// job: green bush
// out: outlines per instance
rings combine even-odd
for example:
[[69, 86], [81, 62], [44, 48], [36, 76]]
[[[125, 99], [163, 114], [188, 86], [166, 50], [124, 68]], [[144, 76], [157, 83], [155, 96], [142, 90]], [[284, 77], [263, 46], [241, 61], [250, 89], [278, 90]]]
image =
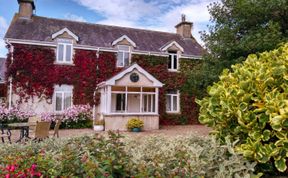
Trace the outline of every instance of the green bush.
[[[223, 146], [219, 145], [215, 140], [210, 138], [190, 136], [169, 138], [160, 136], [150, 138], [146, 137], [140, 139], [134, 138], [123, 138], [117, 134], [111, 133], [107, 136], [102, 136], [98, 135], [67, 139], [50, 139], [40, 143], [29, 143], [25, 145], [14, 144], [0, 145], [0, 178], [7, 174], [14, 175], [25, 172], [33, 167], [44, 177], [135, 177], [139, 178], [146, 177], [192, 177], [199, 178], [203, 176], [221, 178], [252, 176], [253, 174], [255, 163], [250, 163], [234, 152], [230, 143]], [[13, 170], [9, 169], [13, 166]]]
[[288, 44], [287, 44], [276, 50], [269, 52], [265, 52], [258, 55], [250, 55], [245, 62], [232, 66], [232, 73], [225, 69], [220, 77], [220, 81], [208, 88], [209, 96], [197, 102], [201, 106], [199, 119], [201, 123], [208, 125], [214, 129], [213, 133], [222, 140], [228, 136], [233, 142], [238, 141], [235, 149], [248, 158], [256, 161], [267, 169], [275, 166], [277, 170], [283, 172], [287, 169], [286, 162], [288, 154]]
[[144, 123], [141, 119], [137, 118], [132, 118], [128, 120], [127, 124], [127, 128], [130, 130], [134, 128], [142, 128], [144, 125]]

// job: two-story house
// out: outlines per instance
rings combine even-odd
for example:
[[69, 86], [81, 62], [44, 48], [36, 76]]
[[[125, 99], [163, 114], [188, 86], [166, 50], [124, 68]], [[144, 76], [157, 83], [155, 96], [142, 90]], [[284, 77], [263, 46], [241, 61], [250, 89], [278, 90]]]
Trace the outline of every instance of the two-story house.
[[8, 88], [8, 101], [10, 105], [17, 105], [23, 109], [32, 110], [37, 113], [48, 112], [60, 113], [71, 105], [82, 104], [89, 104], [93, 106], [94, 117], [104, 119], [106, 129], [114, 129], [124, 130], [128, 119], [132, 117], [138, 117], [144, 120], [144, 130], [159, 129], [159, 124], [197, 123], [196, 105], [194, 101], [194, 96], [184, 87], [187, 79], [186, 73], [200, 60], [204, 51], [191, 34], [193, 24], [182, 17], [182, 21], [176, 27], [176, 33], [171, 33], [140, 29], [95, 24], [50, 18], [33, 15], [35, 4], [33, 0], [18, 0], [19, 6], [19, 12], [15, 14], [5, 36], [6, 42], [10, 51], [7, 58], [7, 68], [6, 77]]

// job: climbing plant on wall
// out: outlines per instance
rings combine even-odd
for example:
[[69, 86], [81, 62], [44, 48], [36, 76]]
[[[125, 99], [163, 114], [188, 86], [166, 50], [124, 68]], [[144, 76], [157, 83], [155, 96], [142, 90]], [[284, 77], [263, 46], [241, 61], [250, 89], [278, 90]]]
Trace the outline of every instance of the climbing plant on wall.
[[[42, 47], [27, 45], [18, 45], [14, 46], [13, 58], [14, 57], [13, 63], [8, 56], [7, 69], [7, 81], [9, 76], [13, 76], [13, 91], [20, 96], [19, 102], [23, 102], [35, 97], [43, 99], [51, 103], [54, 85], [68, 84], [74, 86], [73, 93], [73, 104], [93, 104], [93, 94], [96, 87], [99, 83], [106, 80], [114, 75], [122, 69], [116, 69], [116, 53], [100, 52], [98, 56], [96, 51], [82, 50], [74, 50], [73, 65], [59, 65], [55, 64], [55, 49], [47, 47]], [[161, 124], [180, 124], [197, 123], [197, 107], [194, 101], [195, 97], [186, 85], [187, 81], [189, 70], [197, 64], [196, 60], [186, 59], [180, 59], [180, 72], [170, 72], [167, 70], [168, 66], [168, 58], [164, 57], [141, 55], [133, 55], [131, 61], [137, 63], [160, 81], [166, 85], [160, 89], [159, 98], [159, 111]], [[181, 114], [166, 114], [166, 101], [165, 92], [170, 89], [181, 90], [180, 101]]]

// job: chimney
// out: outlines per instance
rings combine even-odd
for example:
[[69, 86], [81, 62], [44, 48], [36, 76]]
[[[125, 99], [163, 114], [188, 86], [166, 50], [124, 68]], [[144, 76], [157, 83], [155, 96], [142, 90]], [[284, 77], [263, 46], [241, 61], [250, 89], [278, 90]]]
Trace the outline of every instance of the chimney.
[[192, 36], [191, 30], [192, 30], [193, 23], [192, 22], [188, 22], [186, 21], [186, 17], [183, 13], [181, 17], [181, 22], [175, 26], [176, 30], [177, 30], [177, 34], [181, 35], [184, 38], [191, 38]]
[[31, 18], [33, 14], [33, 10], [35, 10], [35, 7], [34, 0], [17, 0], [19, 5], [19, 17], [22, 18], [27, 19], [31, 19]]

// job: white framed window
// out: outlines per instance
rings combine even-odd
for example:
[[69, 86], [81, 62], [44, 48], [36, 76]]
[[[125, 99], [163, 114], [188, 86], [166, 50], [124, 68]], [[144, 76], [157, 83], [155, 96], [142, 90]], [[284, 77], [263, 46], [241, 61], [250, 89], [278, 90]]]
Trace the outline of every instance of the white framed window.
[[72, 64], [73, 62], [72, 57], [73, 59], [73, 44], [72, 40], [64, 39], [58, 39], [57, 42], [57, 50], [56, 63], [65, 64]]
[[168, 90], [166, 96], [166, 112], [169, 113], [179, 113], [180, 111], [180, 95], [179, 90]]
[[126, 94], [116, 94], [116, 112], [123, 112], [125, 111], [126, 103]]
[[124, 45], [118, 45], [117, 48], [118, 46], [117, 61], [117, 67], [125, 67], [129, 65], [130, 61], [130, 46]]
[[54, 101], [53, 99], [54, 105], [54, 111], [57, 112], [62, 112], [66, 109], [72, 106], [72, 102], [73, 86], [69, 85], [56, 85], [54, 88]]
[[177, 52], [169, 52], [168, 68], [169, 71], [178, 71], [179, 67], [179, 61], [178, 57]]

